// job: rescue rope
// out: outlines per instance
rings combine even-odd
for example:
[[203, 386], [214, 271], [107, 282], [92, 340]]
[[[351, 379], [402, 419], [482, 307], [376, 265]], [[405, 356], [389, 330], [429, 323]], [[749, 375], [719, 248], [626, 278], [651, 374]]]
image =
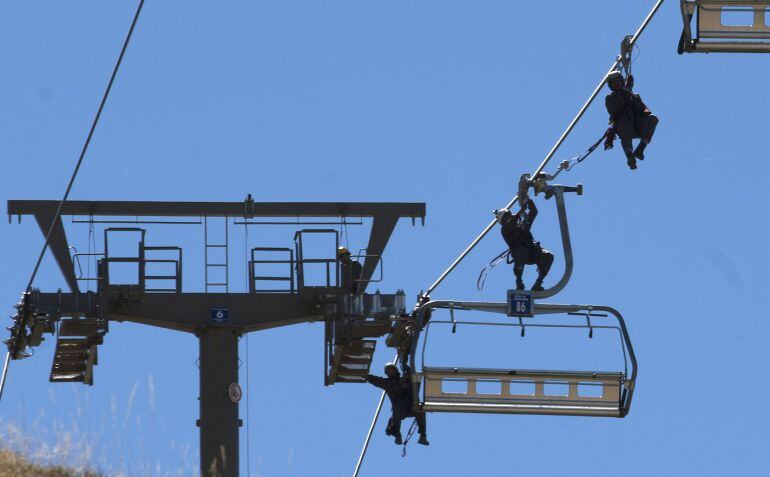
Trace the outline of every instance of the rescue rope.
[[407, 433], [407, 435], [403, 442], [402, 457], [406, 457], [407, 449], [407, 445], [409, 441], [414, 434], [415, 431], [417, 427], [417, 423], [416, 418], [414, 418]]
[[[136, 25], [145, 0], [140, 0], [134, 15], [133, 19], [108, 83], [95, 116], [73, 172], [71, 176], [63, 196], [52, 219], [51, 223], [46, 234], [45, 241], [40, 253], [25, 290], [28, 293], [31, 289], [49, 244], [54, 229], [60, 217], [63, 206], [68, 198], [89, 146], [105, 105]], [[5, 362], [0, 380], [0, 400], [2, 397], [2, 393], [5, 383], [10, 361], [10, 350], [6, 357]]]
[[486, 278], [489, 272], [498, 264], [504, 259], [507, 259], [511, 251], [507, 248], [506, 249], [490, 261], [488, 265], [482, 269], [477, 280], [477, 290], [482, 292], [485, 282]]
[[613, 129], [609, 128], [602, 136], [583, 153], [571, 159], [560, 164], [557, 174], [562, 170], [566, 171], [570, 171], [578, 164], [584, 161], [587, 157], [591, 155], [607, 136], [614, 133]]

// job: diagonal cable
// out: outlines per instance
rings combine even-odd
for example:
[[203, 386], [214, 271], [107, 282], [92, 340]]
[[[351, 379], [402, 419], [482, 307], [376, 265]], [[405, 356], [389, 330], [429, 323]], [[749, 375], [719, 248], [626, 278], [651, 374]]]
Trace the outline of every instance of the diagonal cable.
[[[49, 244], [52, 233], [56, 223], [60, 217], [63, 206], [68, 198], [87, 151], [119, 69], [133, 33], [145, 0], [140, 0], [136, 10], [129, 30], [123, 44], [117, 60], [95, 116], [73, 172], [68, 183], [66, 190], [59, 204], [45, 237], [45, 241], [40, 253], [25, 290], [27, 293], [31, 291], [34, 280], [39, 270], [41, 263]], [[2, 398], [2, 394], [6, 381], [11, 355], [9, 350], [5, 359], [2, 374], [0, 377], [0, 399]]]
[[71, 176], [64, 195], [59, 203], [55, 214], [47, 232], [45, 241], [27, 285], [26, 292], [30, 291], [35, 278], [50, 241], [50, 238], [56, 222], [59, 218], [64, 204], [68, 198], [89, 146], [114, 82], [133, 33], [136, 24], [143, 6], [145, 0], [140, 0], [128, 32], [113, 70], [109, 81], [99, 106], [80, 154], [75, 168]]
[[[608, 74], [614, 70], [621, 61], [622, 57], [618, 55], [610, 68], [596, 87], [583, 106], [554, 145], [550, 151], [542, 162], [531, 176], [534, 177], [544, 169], [562, 144], [566, 139], [605, 84]], [[434, 289], [440, 285], [443, 281], [475, 247], [492, 229], [496, 223], [494, 219], [471, 243], [428, 289], [425, 293], [426, 296], [431, 294]], [[629, 43], [629, 48], [633, 48], [636, 42], [659, 9], [664, 0], [657, 0], [657, 1], [632, 38]], [[508, 204], [505, 208], [507, 209], [513, 206], [519, 200], [517, 195]]]

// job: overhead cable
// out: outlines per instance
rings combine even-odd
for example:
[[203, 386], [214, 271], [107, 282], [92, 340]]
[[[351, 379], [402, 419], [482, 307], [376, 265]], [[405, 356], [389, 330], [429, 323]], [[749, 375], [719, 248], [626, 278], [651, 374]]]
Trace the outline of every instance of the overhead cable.
[[[611, 72], [615, 70], [622, 60], [622, 56], [618, 55], [609, 70], [604, 75], [585, 103], [535, 171], [530, 177], [534, 177], [543, 170], [579, 121], [605, 84], [608, 76]], [[470, 244], [425, 292], [426, 296], [431, 294], [474, 248], [492, 229], [496, 223], [494, 219]], [[629, 42], [629, 49], [633, 48], [636, 42], [659, 9], [664, 0], [657, 0], [655, 4], [651, 10]], [[518, 196], [516, 196], [504, 207], [509, 210], [518, 200]]]
[[[31, 291], [33, 283], [49, 244], [52, 233], [59, 218], [64, 204], [68, 198], [87, 151], [119, 69], [136, 25], [145, 0], [140, 0], [134, 15], [131, 25], [124, 41], [119, 55], [95, 116], [73, 172], [70, 178], [64, 194], [58, 206], [47, 231], [44, 244], [41, 250], [25, 290], [27, 293]], [[1, 399], [10, 361], [10, 350], [6, 357], [0, 382], [0, 397]]]
[[[367, 452], [370, 441], [372, 435], [382, 408], [386, 395], [386, 391], [382, 391], [381, 395], [366, 437], [352, 477], [358, 477], [362, 465]], [[394, 364], [398, 362], [398, 354], [393, 361]]]

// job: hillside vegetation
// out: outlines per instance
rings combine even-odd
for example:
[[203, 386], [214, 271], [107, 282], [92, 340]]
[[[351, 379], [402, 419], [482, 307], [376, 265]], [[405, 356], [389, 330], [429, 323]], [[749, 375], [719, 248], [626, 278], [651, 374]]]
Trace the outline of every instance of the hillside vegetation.
[[100, 473], [89, 471], [83, 471], [75, 470], [60, 466], [41, 466], [33, 463], [21, 455], [8, 450], [0, 449], [0, 477], [104, 477]]

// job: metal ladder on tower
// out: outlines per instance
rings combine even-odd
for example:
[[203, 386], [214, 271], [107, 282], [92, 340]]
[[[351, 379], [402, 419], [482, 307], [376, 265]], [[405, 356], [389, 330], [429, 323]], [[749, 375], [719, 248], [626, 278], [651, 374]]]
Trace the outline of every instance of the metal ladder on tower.
[[[205, 247], [204, 251], [205, 261], [205, 292], [208, 294], [211, 288], [224, 288], [225, 293], [229, 293], [229, 233], [228, 229], [229, 219], [226, 215], [224, 218], [224, 243], [211, 243], [208, 225], [210, 219], [204, 215], [204, 239]], [[213, 249], [224, 249], [224, 262], [211, 262], [210, 251]], [[220, 280], [211, 279], [210, 269], [221, 269], [224, 268], [224, 278]]]

